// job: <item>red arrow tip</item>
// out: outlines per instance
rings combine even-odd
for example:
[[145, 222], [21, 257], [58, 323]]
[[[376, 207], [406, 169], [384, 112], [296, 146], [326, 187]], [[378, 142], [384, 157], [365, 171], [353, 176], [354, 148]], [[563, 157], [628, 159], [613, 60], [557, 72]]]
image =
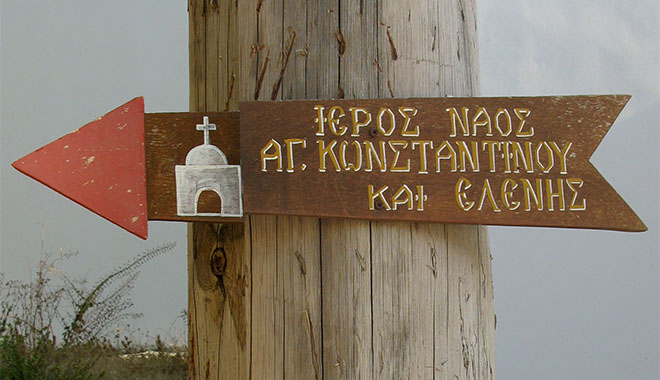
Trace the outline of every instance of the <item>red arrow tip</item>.
[[143, 239], [147, 239], [147, 211], [146, 174], [144, 136], [144, 101], [142, 97], [137, 97], [118, 108], [26, 156], [16, 161], [11, 165], [17, 170], [34, 179]]

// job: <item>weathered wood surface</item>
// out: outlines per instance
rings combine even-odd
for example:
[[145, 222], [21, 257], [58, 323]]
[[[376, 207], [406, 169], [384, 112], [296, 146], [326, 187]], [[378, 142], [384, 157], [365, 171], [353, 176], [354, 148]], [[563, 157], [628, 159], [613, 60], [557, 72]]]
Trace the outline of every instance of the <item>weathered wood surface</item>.
[[[250, 223], [225, 225], [202, 223], [189, 224], [188, 282], [189, 348], [189, 379], [250, 379], [252, 338], [251, 319], [252, 315], [251, 294], [252, 285]], [[237, 78], [249, 69], [239, 65], [239, 58], [250, 52], [237, 49], [242, 38], [237, 27], [240, 7], [244, 6], [244, 2], [224, 1], [190, 0], [188, 4], [190, 32], [190, 110], [207, 112], [237, 110], [239, 98], [246, 99], [243, 95], [246, 88], [240, 88]]]
[[[189, 298], [191, 379], [391, 379], [424, 378], [447, 379], [486, 379], [494, 377], [494, 316], [490, 262], [485, 230], [469, 226], [271, 216], [249, 216], [244, 224], [213, 227], [200, 223], [192, 224], [189, 260]], [[190, 0], [191, 40], [191, 110], [222, 111], [229, 98], [229, 110], [236, 109], [234, 100], [277, 100], [281, 99], [476, 95], [478, 85], [474, 2], [397, 1], [323, 2], [251, 0], [238, 2]], [[214, 278], [204, 260], [222, 247], [228, 263], [221, 282], [209, 287], [203, 279]], [[408, 78], [423, 73], [426, 80], [413, 83]], [[236, 78], [231, 92], [232, 74]]]

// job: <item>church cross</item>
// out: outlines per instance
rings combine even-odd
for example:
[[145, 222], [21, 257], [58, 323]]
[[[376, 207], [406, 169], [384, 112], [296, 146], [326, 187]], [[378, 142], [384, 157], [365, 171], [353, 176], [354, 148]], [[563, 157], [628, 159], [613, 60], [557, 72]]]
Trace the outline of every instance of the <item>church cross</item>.
[[216, 130], [216, 125], [214, 124], [209, 124], [209, 119], [206, 115], [203, 118], [203, 124], [197, 124], [196, 127], [197, 130], [203, 130], [204, 132], [204, 145], [208, 145], [210, 144], [209, 133], [210, 130]]

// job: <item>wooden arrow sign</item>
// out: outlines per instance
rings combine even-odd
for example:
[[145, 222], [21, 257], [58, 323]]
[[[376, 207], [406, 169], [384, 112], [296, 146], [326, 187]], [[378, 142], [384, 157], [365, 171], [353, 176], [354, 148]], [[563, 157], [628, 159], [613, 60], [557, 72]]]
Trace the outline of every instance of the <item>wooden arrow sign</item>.
[[100, 118], [14, 162], [13, 167], [76, 202], [143, 239], [147, 239], [147, 203], [144, 138], [144, 103], [142, 98], [135, 98]]
[[274, 214], [348, 218], [502, 225], [562, 227], [646, 231], [644, 224], [588, 160], [630, 97], [625, 95], [556, 97], [389, 99], [258, 102], [241, 103], [240, 123], [238, 112], [178, 113], [143, 113], [142, 98], [135, 99], [74, 132], [13, 163], [14, 167], [138, 236], [146, 238], [146, 220], [237, 222], [242, 214]]

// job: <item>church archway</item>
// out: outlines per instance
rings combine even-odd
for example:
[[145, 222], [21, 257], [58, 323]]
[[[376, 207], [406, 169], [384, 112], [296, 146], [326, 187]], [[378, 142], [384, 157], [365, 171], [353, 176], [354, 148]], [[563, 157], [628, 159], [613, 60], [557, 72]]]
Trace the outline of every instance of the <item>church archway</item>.
[[222, 195], [218, 190], [211, 186], [198, 189], [195, 198], [195, 213], [199, 215], [212, 214], [218, 214], [222, 212], [222, 208], [223, 204]]

